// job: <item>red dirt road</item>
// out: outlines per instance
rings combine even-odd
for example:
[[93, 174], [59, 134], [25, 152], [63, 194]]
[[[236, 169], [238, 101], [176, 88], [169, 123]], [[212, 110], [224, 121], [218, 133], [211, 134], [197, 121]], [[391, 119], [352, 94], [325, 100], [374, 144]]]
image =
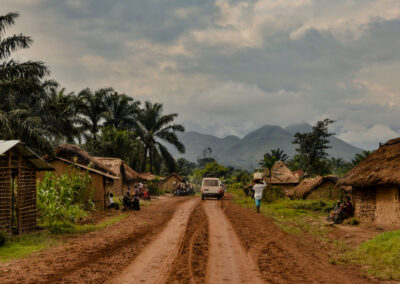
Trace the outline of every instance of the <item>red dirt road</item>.
[[26, 259], [0, 264], [0, 283], [183, 283], [344, 283], [364, 283], [377, 282], [360, 276], [358, 268], [330, 265], [322, 254], [315, 253], [320, 247], [317, 243], [286, 234], [269, 219], [253, 211], [234, 204], [228, 197], [221, 201], [213, 200], [201, 201], [199, 197], [177, 198], [168, 198], [131, 215], [126, 219], [107, 228], [70, 239], [65, 243], [53, 248], [33, 255]]
[[207, 273], [207, 283], [264, 283], [261, 275], [256, 264], [250, 256], [245, 250], [235, 232], [231, 224], [225, 215], [221, 207], [221, 203], [216, 200], [207, 200], [204, 204], [205, 210], [208, 216], [209, 222], [209, 237], [210, 249]]
[[193, 207], [200, 201], [197, 199], [191, 199], [178, 207], [174, 215], [165, 228], [136, 258], [135, 260], [122, 271], [120, 275], [111, 280], [109, 283], [164, 283], [168, 275], [169, 269], [171, 264], [175, 258], [181, 241], [184, 236], [185, 229]]

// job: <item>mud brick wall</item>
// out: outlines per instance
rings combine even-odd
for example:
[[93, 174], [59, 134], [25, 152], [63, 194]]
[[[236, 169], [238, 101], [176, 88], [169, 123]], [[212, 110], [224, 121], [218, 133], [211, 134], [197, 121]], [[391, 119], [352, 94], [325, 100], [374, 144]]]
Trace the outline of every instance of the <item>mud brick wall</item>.
[[355, 212], [355, 216], [360, 219], [370, 221], [375, 221], [376, 201], [376, 187], [364, 188], [358, 188], [354, 187], [353, 190], [353, 200]]

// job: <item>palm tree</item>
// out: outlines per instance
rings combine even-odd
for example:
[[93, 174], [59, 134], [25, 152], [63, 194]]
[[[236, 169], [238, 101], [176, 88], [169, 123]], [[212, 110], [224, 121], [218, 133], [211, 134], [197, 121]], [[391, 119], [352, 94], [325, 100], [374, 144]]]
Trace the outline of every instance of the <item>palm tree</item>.
[[105, 104], [106, 110], [104, 116], [106, 120], [104, 125], [114, 127], [120, 130], [135, 129], [137, 126], [137, 116], [139, 112], [140, 101], [134, 101], [133, 98], [129, 97], [124, 94], [119, 94], [116, 92], [113, 93], [109, 94], [105, 97]]
[[113, 92], [113, 88], [104, 88], [97, 90], [94, 93], [88, 88], [81, 91], [78, 95], [78, 100], [77, 107], [82, 119], [81, 120], [82, 131], [89, 131], [93, 139], [95, 140], [97, 139], [97, 135], [101, 125], [101, 120], [105, 118], [105, 113], [107, 110], [105, 102], [106, 96], [108, 96]]
[[144, 146], [144, 162], [142, 165], [142, 171], [145, 170], [147, 158], [149, 159], [150, 171], [153, 172], [154, 160], [161, 158], [162, 161], [166, 163], [167, 167], [171, 170], [173, 170], [175, 166], [175, 160], [164, 145], [160, 141], [164, 141], [172, 145], [181, 153], [185, 153], [185, 147], [177, 138], [176, 132], [184, 132], [185, 130], [183, 126], [178, 124], [174, 124], [173, 121], [178, 115], [175, 113], [164, 115], [162, 114], [163, 110], [163, 105], [158, 103], [153, 103], [146, 101], [143, 110], [140, 112], [139, 117], [140, 126], [137, 131], [140, 139]]
[[41, 62], [28, 61], [26, 62], [21, 62], [10, 59], [12, 53], [18, 50], [29, 48], [32, 43], [32, 39], [21, 34], [8, 37], [4, 37], [7, 28], [15, 24], [15, 20], [19, 17], [19, 13], [10, 13], [0, 16], [0, 97], [0, 131], [2, 139], [20, 139], [27, 142], [32, 146], [43, 151], [52, 152], [52, 145], [43, 134], [39, 123], [33, 119], [29, 119], [29, 111], [14, 104], [18, 95], [25, 94], [37, 93], [42, 91], [42, 79], [49, 75], [49, 71], [45, 65]]
[[77, 126], [81, 121], [77, 116], [77, 112], [75, 107], [77, 99], [73, 92], [66, 95], [65, 88], [59, 89], [55, 88], [51, 88], [43, 99], [40, 109], [40, 115], [42, 124], [45, 125], [52, 139], [58, 144], [65, 142], [73, 143], [79, 136], [80, 132]]

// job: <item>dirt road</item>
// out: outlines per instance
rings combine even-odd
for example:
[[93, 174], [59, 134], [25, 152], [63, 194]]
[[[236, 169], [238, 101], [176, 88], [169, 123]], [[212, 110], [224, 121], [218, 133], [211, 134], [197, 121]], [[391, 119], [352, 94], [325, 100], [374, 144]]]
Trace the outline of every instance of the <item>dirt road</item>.
[[322, 249], [318, 243], [286, 234], [270, 220], [252, 210], [241, 207], [231, 201], [228, 196], [221, 201], [213, 200], [201, 201], [199, 197], [168, 198], [132, 214], [126, 219], [105, 229], [75, 237], [56, 247], [34, 254], [28, 258], [0, 264], [0, 283], [184, 283], [352, 283], [370, 283], [371, 279], [362, 278], [357, 267], [336, 266], [328, 263], [326, 258], [318, 252]]
[[251, 257], [245, 250], [220, 205], [220, 202], [216, 200], [207, 200], [204, 204], [205, 210], [207, 213], [209, 221], [209, 241], [210, 249], [207, 273], [207, 283], [264, 283], [257, 266]]
[[198, 199], [192, 199], [179, 206], [174, 215], [165, 228], [142, 252], [134, 261], [123, 270], [121, 274], [110, 281], [109, 283], [163, 283], [167, 279], [171, 263], [173, 262], [177, 254], [180, 243], [183, 238], [186, 226], [193, 208], [199, 201]]

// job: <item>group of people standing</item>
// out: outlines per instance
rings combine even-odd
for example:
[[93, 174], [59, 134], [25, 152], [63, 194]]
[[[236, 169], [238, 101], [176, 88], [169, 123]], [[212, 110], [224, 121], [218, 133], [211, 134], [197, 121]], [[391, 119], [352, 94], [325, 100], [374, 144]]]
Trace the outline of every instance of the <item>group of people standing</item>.
[[[140, 210], [140, 206], [139, 199], [141, 198], [146, 200], [150, 200], [150, 193], [148, 188], [146, 187], [141, 183], [135, 185], [132, 193], [129, 185], [126, 192], [124, 196], [123, 197], [122, 201], [124, 208], [124, 210], [133, 210], [137, 211]], [[109, 209], [113, 208], [118, 210], [119, 208], [119, 204], [115, 203], [113, 199], [113, 193], [109, 193], [109, 203], [108, 207]]]

